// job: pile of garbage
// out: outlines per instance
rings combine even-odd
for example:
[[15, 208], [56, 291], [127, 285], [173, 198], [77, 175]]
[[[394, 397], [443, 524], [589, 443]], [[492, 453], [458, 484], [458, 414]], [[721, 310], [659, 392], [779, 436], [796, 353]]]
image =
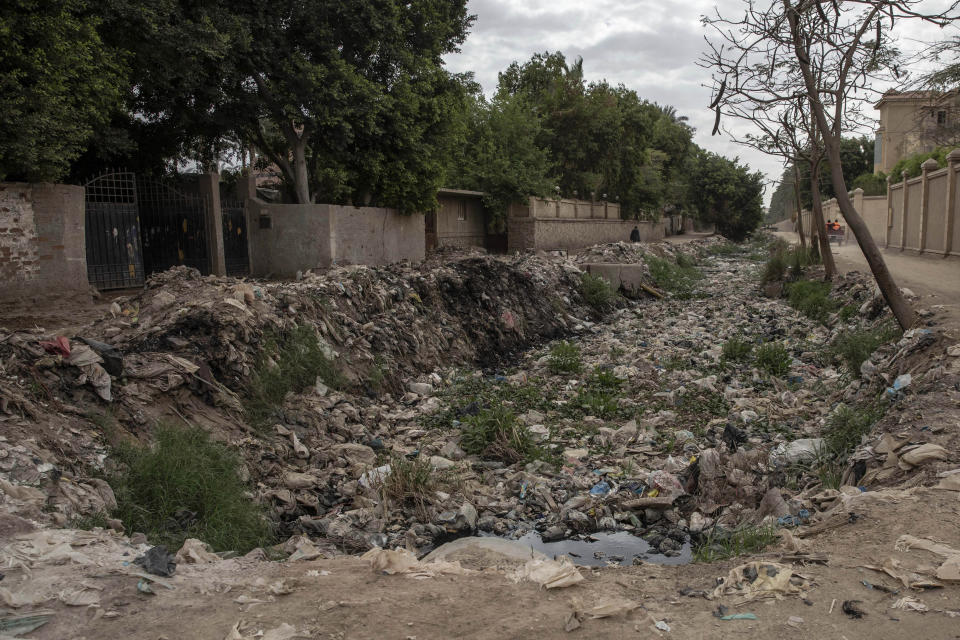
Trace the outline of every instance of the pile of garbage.
[[[0, 332], [0, 488], [3, 511], [29, 520], [64, 525], [79, 516], [110, 512], [117, 502], [98, 471], [109, 465], [103, 414], [130, 436], [146, 441], [158, 417], [175, 417], [209, 430], [242, 452], [244, 472], [284, 538], [296, 536], [288, 551], [302, 556], [361, 552], [400, 546], [422, 554], [452, 538], [475, 534], [553, 542], [627, 533], [645, 543], [639, 558], [689, 558], [691, 541], [717, 540], [744, 524], [813, 525], [849, 491], [944, 472], [945, 429], [905, 427], [902, 417], [933, 396], [950, 403], [958, 361], [931, 329], [917, 329], [874, 353], [856, 377], [827, 355], [830, 343], [844, 325], [873, 327], [890, 320], [866, 275], [852, 274], [838, 279], [831, 295], [856, 312], [817, 323], [759, 291], [755, 263], [733, 252], [712, 252], [713, 240], [684, 245], [703, 273], [692, 302], [670, 298], [624, 303], [600, 322], [581, 297], [579, 264], [596, 261], [641, 264], [648, 253], [676, 261], [674, 245], [604, 244], [571, 259], [535, 254], [501, 257], [465, 254], [416, 266], [342, 267], [289, 282], [261, 282], [202, 276], [185, 267], [152, 276], [142, 294], [116, 300], [108, 315], [76, 336]], [[303, 326], [314, 328], [324, 351], [348, 382], [339, 391], [319, 381], [287, 395], [265, 428], [252, 429], [244, 421], [249, 379], [264, 365], [264, 342]], [[836, 488], [826, 487], [816, 474], [824, 426], [840, 404], [855, 405], [883, 392], [891, 410], [854, 453]], [[771, 345], [781, 349], [775, 373], [755, 355], [733, 358], [723, 347], [734, 339], [748, 345], [751, 354]]]

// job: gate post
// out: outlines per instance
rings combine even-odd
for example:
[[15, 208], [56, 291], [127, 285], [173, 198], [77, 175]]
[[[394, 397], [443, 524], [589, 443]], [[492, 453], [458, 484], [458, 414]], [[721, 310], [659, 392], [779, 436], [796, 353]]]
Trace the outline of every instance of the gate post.
[[219, 186], [220, 178], [219, 173], [218, 172], [199, 174], [199, 193], [205, 198], [208, 205], [205, 217], [206, 221], [208, 253], [211, 274], [219, 276], [225, 276], [226, 272], [222, 217]]

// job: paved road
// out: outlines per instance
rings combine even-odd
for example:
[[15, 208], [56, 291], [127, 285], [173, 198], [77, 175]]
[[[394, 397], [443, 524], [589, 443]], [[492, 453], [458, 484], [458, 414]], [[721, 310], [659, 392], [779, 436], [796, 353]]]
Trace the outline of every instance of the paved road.
[[[958, 335], [960, 328], [960, 259], [952, 257], [948, 258], [883, 250], [882, 254], [898, 286], [909, 289], [919, 296], [920, 300], [914, 304], [915, 308], [929, 308], [937, 312], [937, 316], [950, 327], [954, 335]], [[842, 273], [856, 270], [869, 273], [869, 268], [859, 246], [852, 240], [841, 246], [831, 245], [838, 270]], [[799, 243], [798, 236], [792, 232], [778, 232], [775, 234], [795, 244]]]

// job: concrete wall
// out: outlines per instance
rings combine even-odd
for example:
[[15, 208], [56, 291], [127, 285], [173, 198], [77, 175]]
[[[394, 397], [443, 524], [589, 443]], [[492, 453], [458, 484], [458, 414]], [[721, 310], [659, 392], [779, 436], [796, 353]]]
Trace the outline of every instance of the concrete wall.
[[437, 220], [437, 247], [447, 246], [466, 247], [470, 246], [484, 247], [486, 240], [486, 229], [485, 216], [482, 201], [479, 197], [474, 197], [454, 195], [439, 195], [438, 199], [440, 207], [436, 214]]
[[270, 204], [249, 198], [246, 205], [248, 222], [251, 275], [259, 277], [293, 278], [298, 271], [326, 268], [334, 263], [380, 265], [402, 260], [421, 261], [425, 254], [424, 216], [417, 214], [406, 216], [392, 209], [321, 204]]
[[[889, 249], [906, 250], [937, 255], [960, 255], [960, 150], [955, 150], [948, 156], [949, 164], [945, 169], [935, 169], [937, 163], [929, 160], [922, 176], [894, 184], [889, 184], [887, 196], [863, 197], [860, 189], [851, 193], [855, 207], [864, 219], [874, 240], [878, 245]], [[844, 224], [835, 199], [823, 203], [825, 220], [838, 219]], [[809, 234], [812, 215], [807, 211], [803, 211], [804, 230]], [[847, 240], [852, 241], [852, 236], [847, 228]]]
[[39, 299], [49, 299], [66, 292], [84, 292], [89, 289], [86, 264], [84, 189], [77, 186], [53, 184], [0, 183], [0, 299], [19, 298], [35, 296]]
[[331, 250], [333, 261], [338, 264], [356, 264], [381, 265], [406, 260], [419, 263], [425, 256], [425, 237], [424, 216], [420, 214], [404, 215], [393, 209], [328, 205], [317, 205], [326, 207], [331, 220]]
[[529, 249], [572, 251], [597, 244], [624, 241], [629, 241], [630, 234], [634, 226], [638, 226], [642, 242], [648, 242], [664, 239], [664, 227], [660, 224], [647, 221], [632, 221], [597, 219], [564, 219], [508, 218], [508, 247], [510, 251]]
[[620, 220], [620, 205], [616, 203], [601, 201], [594, 202], [581, 200], [565, 199], [548, 199], [531, 197], [527, 205], [514, 205], [508, 213], [510, 216], [521, 217], [579, 219], [605, 219]]

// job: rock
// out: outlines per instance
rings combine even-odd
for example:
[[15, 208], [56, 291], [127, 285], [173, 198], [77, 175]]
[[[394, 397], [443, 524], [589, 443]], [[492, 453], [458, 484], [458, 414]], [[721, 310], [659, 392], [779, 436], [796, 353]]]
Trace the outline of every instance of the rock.
[[408, 385], [408, 389], [412, 392], [417, 394], [421, 396], [429, 396], [433, 394], [434, 390], [432, 385], [428, 383], [423, 383], [413, 382]]
[[528, 426], [536, 424], [542, 424], [546, 417], [541, 413], [535, 410], [531, 410], [519, 416], [519, 420], [524, 424]]
[[361, 465], [372, 466], [376, 461], [376, 453], [371, 447], [355, 443], [344, 443], [333, 446], [333, 451], [336, 455], [344, 458], [351, 466], [356, 465]]
[[438, 458], [441, 456], [449, 459], [455, 461], [463, 460], [466, 456], [466, 454], [455, 441], [448, 441], [440, 450]]
[[532, 438], [537, 442], [543, 442], [549, 438], [549, 428], [542, 424], [533, 424], [528, 427], [528, 430]]
[[463, 519], [468, 528], [472, 530], [476, 528], [478, 517], [478, 513], [475, 507], [471, 503], [467, 502], [460, 507], [458, 514]]
[[590, 517], [581, 511], [573, 510], [567, 512], [564, 519], [571, 527], [579, 531], [586, 531], [592, 529], [592, 521]]
[[636, 420], [631, 420], [615, 431], [612, 437], [612, 443], [620, 445], [626, 445], [633, 441], [637, 436], [639, 431]]
[[430, 463], [433, 468], [437, 470], [445, 470], [455, 466], [456, 463], [453, 461], [444, 457], [435, 455], [430, 457]]
[[876, 365], [872, 361], [868, 359], [863, 362], [860, 367], [860, 373], [862, 378], [867, 379], [871, 378], [876, 374], [878, 370]]
[[740, 412], [740, 416], [741, 420], [745, 423], [749, 423], [754, 421], [758, 419], [759, 415], [756, 411], [750, 410], [745, 410]]
[[310, 488], [316, 486], [318, 482], [318, 478], [311, 474], [288, 471], [283, 475], [283, 482], [286, 487], [293, 490]]
[[612, 517], [608, 516], [605, 516], [598, 521], [598, 528], [602, 530], [607, 530], [609, 531], [616, 530], [617, 526], [616, 520]]
[[783, 286], [782, 282], [771, 282], [764, 285], [763, 289], [763, 293], [766, 297], [775, 299], [781, 297]]
[[563, 539], [565, 533], [565, 529], [557, 524], [553, 526], [549, 527], [541, 533], [541, 538], [543, 542], [554, 542]]
[[767, 516], [773, 516], [777, 518], [790, 514], [790, 510], [783, 498], [779, 489], [775, 488], [770, 488], [764, 495], [757, 509], [757, 518], [761, 519]]

